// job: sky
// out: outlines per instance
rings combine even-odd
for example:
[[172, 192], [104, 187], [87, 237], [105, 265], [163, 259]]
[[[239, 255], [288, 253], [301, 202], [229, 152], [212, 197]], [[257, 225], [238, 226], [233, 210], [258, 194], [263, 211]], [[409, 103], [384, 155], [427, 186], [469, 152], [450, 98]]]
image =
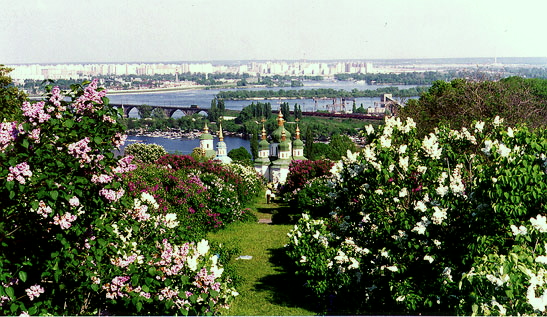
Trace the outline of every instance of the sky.
[[456, 58], [461, 57], [547, 57], [547, 42], [543, 34], [547, 31], [547, 1], [542, 0], [246, 0], [0, 0], [0, 64], [38, 63], [210, 61], [231, 60], [291, 60]]

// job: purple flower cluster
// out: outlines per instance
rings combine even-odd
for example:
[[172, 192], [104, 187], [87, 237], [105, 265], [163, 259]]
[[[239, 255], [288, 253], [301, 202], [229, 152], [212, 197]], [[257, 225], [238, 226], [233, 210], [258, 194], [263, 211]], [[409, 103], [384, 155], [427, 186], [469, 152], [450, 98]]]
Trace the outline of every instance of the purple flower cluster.
[[104, 188], [99, 191], [99, 195], [102, 196], [111, 202], [115, 202], [117, 201], [125, 194], [125, 190], [122, 188], [117, 191], [115, 191], [111, 189], [106, 189]]
[[104, 174], [100, 174], [102, 175], [93, 175], [91, 181], [92, 183], [97, 184], [106, 184], [110, 183], [113, 179], [113, 176], [108, 175]]
[[40, 296], [40, 294], [44, 293], [44, 288], [39, 285], [34, 285], [27, 289], [25, 289], [27, 295], [31, 301]]
[[[49, 113], [44, 110], [45, 103], [46, 102], [43, 101], [33, 104], [29, 102], [24, 102], [22, 106], [23, 115], [27, 117], [29, 121], [34, 125], [48, 121], [51, 117]], [[54, 110], [54, 108], [49, 108], [46, 110]]]
[[61, 104], [61, 102], [63, 99], [63, 97], [59, 88], [60, 87], [54, 87], [52, 90], [52, 95], [49, 100], [49, 101], [55, 105], [57, 111], [56, 116], [56, 118], [60, 119], [62, 117], [61, 113], [66, 110], [66, 107]]
[[11, 181], [16, 180], [21, 184], [25, 184], [26, 182], [25, 176], [26, 177], [31, 177], [32, 173], [29, 166], [26, 162], [24, 162], [19, 164], [14, 167], [9, 167], [9, 172], [7, 176], [7, 181]]
[[130, 276], [118, 276], [114, 278], [113, 278], [111, 282], [112, 283], [107, 283], [101, 287], [107, 291], [106, 298], [111, 299], [115, 299], [119, 297], [127, 297], [128, 295], [123, 292], [124, 288], [126, 288], [126, 283], [130, 280]]
[[4, 152], [7, 147], [15, 140], [18, 134], [17, 123], [15, 122], [3, 122], [1, 123], [0, 124], [0, 152]]
[[69, 144], [68, 149], [68, 153], [73, 156], [80, 159], [80, 163], [90, 163], [92, 160], [88, 153], [92, 150], [88, 145], [90, 141], [89, 137], [87, 137], [77, 142]]
[[84, 94], [77, 99], [74, 103], [75, 110], [77, 114], [84, 114], [90, 112], [92, 113], [95, 112], [95, 104], [103, 104], [102, 98], [106, 96], [106, 90], [97, 91], [97, 84], [98, 82], [96, 78], [84, 89]]
[[61, 216], [57, 215], [54, 216], [54, 222], [52, 222], [56, 225], [60, 225], [61, 229], [67, 229], [71, 227], [73, 221], [74, 222], [77, 218], [77, 216], [67, 212]]
[[40, 200], [38, 209], [36, 210], [37, 214], [41, 215], [43, 218], [47, 218], [49, 214], [53, 213], [52, 212], [52, 208], [46, 205], [47, 204], [43, 201], [41, 201]]
[[132, 160], [133, 160], [133, 156], [129, 155], [122, 158], [118, 161], [117, 166], [113, 170], [114, 173], [119, 173], [121, 174], [129, 172], [134, 170], [138, 167], [134, 164], [131, 164]]

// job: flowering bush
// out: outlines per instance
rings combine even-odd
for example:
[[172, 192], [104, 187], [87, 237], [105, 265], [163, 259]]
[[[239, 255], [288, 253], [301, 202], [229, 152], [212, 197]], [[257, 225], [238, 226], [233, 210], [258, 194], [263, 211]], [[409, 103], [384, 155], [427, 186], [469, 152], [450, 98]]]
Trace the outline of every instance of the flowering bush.
[[155, 144], [133, 143], [125, 147], [124, 152], [126, 156], [133, 156], [135, 161], [139, 161], [145, 163], [153, 163], [161, 157], [167, 154], [167, 152], [162, 146]]
[[350, 154], [333, 167], [329, 196], [334, 206], [329, 217], [322, 219], [303, 217], [291, 232], [287, 252], [317, 295], [338, 305], [329, 307], [348, 313], [369, 313], [518, 314], [544, 314], [547, 303], [544, 256], [547, 248], [545, 216], [547, 179], [545, 172], [546, 165], [547, 139], [544, 131], [530, 131], [524, 127], [507, 127], [499, 117], [489, 123], [479, 122], [469, 129], [453, 130], [443, 126], [421, 139], [416, 138], [415, 123], [410, 119], [403, 123], [399, 119], [389, 118], [378, 133], [371, 126], [366, 129], [369, 143], [360, 154]]
[[303, 187], [307, 182], [316, 177], [319, 177], [325, 175], [330, 175], [330, 170], [334, 163], [330, 161], [326, 160], [319, 160], [315, 161], [307, 160], [299, 160], [295, 161], [291, 161], [289, 168], [289, 173], [285, 184], [282, 189], [282, 193], [289, 193], [299, 189]]
[[235, 163], [226, 165], [211, 160], [207, 161], [196, 161], [192, 156], [184, 155], [167, 155], [160, 158], [157, 162], [159, 165], [166, 166], [175, 170], [196, 170], [200, 173], [210, 173], [215, 175], [226, 184], [234, 185], [233, 189], [241, 203], [247, 202], [258, 194], [263, 185], [260, 176], [250, 167]]
[[203, 314], [214, 313], [236, 295], [206, 241], [187, 242], [178, 223], [182, 221], [175, 213], [166, 213], [155, 198], [146, 191], [128, 194], [128, 190], [122, 186], [122, 175], [135, 169], [130, 157], [116, 158], [113, 153], [124, 141], [123, 129], [117, 121], [120, 113], [109, 105], [104, 91], [94, 82], [75, 87], [65, 95], [56, 87], [48, 87], [49, 93], [44, 101], [33, 103], [25, 102], [21, 108], [23, 122], [0, 122], [0, 177], [2, 196], [0, 203], [0, 312], [5, 315], [24, 313], [41, 315], [122, 313], [171, 314]]

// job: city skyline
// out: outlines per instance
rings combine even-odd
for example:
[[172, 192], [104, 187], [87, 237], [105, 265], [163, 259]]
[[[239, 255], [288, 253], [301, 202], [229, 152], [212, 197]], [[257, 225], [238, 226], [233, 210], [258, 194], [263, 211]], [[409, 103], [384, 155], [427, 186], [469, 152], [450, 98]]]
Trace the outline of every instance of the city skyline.
[[542, 16], [547, 4], [540, 0], [521, 0], [518, 6], [508, 1], [476, 0], [442, 1], [425, 0], [407, 1], [308, 0], [298, 1], [291, 0], [263, 1], [239, 0], [226, 1], [214, 0], [164, 0], [153, 5], [143, 0], [97, 0], [93, 1], [39, 0], [20, 1], [0, 0], [4, 13], [5, 27], [0, 30], [0, 64], [96, 63], [124, 63], [129, 62], [152, 63], [172, 61], [285, 60], [356, 60], [493, 57], [547, 57], [547, 43], [536, 38], [537, 31], [547, 29], [547, 21]]

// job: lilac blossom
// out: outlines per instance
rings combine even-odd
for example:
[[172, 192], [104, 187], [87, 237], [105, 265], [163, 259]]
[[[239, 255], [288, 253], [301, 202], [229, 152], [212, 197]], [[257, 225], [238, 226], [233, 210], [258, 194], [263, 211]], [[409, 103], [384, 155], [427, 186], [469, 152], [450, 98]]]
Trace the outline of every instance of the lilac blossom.
[[21, 184], [25, 184], [26, 182], [25, 176], [26, 177], [31, 177], [32, 173], [29, 166], [26, 162], [24, 162], [19, 164], [14, 167], [9, 167], [9, 172], [7, 176], [7, 181], [11, 181], [16, 180]]
[[3, 122], [1, 123], [0, 124], [0, 152], [4, 152], [7, 147], [11, 144], [11, 142], [15, 140], [18, 134], [17, 123], [15, 122]]
[[34, 285], [27, 289], [25, 289], [27, 295], [31, 301], [40, 296], [40, 294], [44, 293], [44, 288], [39, 285]]
[[79, 158], [81, 163], [90, 163], [91, 161], [91, 157], [87, 154], [92, 150], [89, 146], [90, 141], [89, 137], [87, 137], [77, 142], [68, 145], [68, 153], [73, 156], [77, 158]]
[[27, 116], [29, 121], [35, 125], [38, 123], [43, 123], [49, 120], [52, 117], [48, 113], [44, 111], [45, 102], [43, 101], [33, 104], [29, 102], [24, 102], [22, 106], [23, 114], [26, 118]]

